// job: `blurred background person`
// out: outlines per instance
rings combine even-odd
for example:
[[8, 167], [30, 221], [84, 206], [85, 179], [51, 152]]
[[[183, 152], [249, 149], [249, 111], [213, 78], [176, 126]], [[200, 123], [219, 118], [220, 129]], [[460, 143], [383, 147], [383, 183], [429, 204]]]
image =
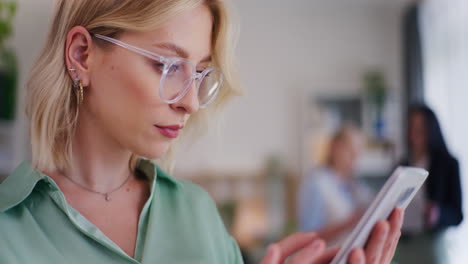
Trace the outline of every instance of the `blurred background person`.
[[318, 230], [322, 237], [332, 244], [339, 244], [357, 223], [373, 196], [372, 193], [368, 187], [359, 182], [354, 178], [356, 164], [362, 148], [363, 140], [359, 131], [353, 125], [345, 125], [334, 134], [330, 141], [327, 157], [324, 166], [315, 170], [304, 179], [300, 187], [298, 195], [298, 218], [299, 230], [304, 232], [314, 230]]
[[458, 160], [450, 153], [444, 139], [439, 122], [435, 114], [427, 105], [416, 105], [411, 107], [408, 116], [408, 156], [401, 165], [420, 167], [429, 171], [429, 176], [425, 183], [407, 209], [403, 229], [404, 241], [399, 248], [399, 263], [415, 263], [416, 259], [420, 263], [446, 263], [447, 259], [444, 255], [448, 252], [447, 246], [443, 236], [446, 229], [451, 226], [458, 226], [463, 221], [462, 202], [462, 195]]
[[[418, 105], [412, 107], [409, 114], [408, 134], [409, 154], [403, 164], [423, 168], [430, 172], [429, 177], [424, 186], [421, 192], [424, 203], [420, 212], [420, 216], [424, 229], [434, 231], [440, 230], [450, 226], [455, 226], [461, 223], [463, 219], [462, 206], [462, 194], [461, 190], [459, 166], [457, 159], [453, 157], [447, 147], [437, 118], [433, 111], [428, 107], [424, 105]], [[407, 218], [408, 225], [413, 218]]]

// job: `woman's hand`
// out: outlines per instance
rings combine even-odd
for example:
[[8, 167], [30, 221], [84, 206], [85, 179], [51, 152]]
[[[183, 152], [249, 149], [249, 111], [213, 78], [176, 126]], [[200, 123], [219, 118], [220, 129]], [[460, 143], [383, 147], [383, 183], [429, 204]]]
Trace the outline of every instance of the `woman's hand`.
[[[383, 221], [379, 222], [375, 225], [370, 237], [366, 245], [363, 253], [364, 253], [366, 261], [364, 262], [359, 262], [357, 263], [376, 264], [389, 264], [394, 256], [401, 233], [401, 229], [403, 222], [403, 218], [404, 212], [400, 209], [395, 209], [390, 216], [387, 221]], [[351, 255], [353, 258], [353, 253], [356, 254], [354, 251]]]
[[426, 225], [428, 228], [432, 228], [436, 226], [439, 221], [440, 215], [440, 208], [437, 204], [437, 203], [430, 201], [426, 206], [425, 211], [425, 215]]
[[[314, 233], [297, 233], [269, 246], [266, 255], [260, 264], [283, 264], [288, 259], [287, 264], [307, 263], [310, 264], [325, 264], [330, 262], [339, 249], [326, 249], [325, 242]], [[395, 209], [387, 221], [378, 222], [375, 226], [364, 249], [357, 249], [353, 250], [349, 257], [348, 264], [386, 264], [390, 263], [394, 255], [401, 232], [401, 228], [403, 220], [403, 211], [399, 209]]]
[[317, 263], [329, 263], [337, 252], [337, 249], [326, 249], [326, 245], [324, 241], [318, 237], [316, 233], [311, 232], [309, 233], [296, 233], [287, 237], [279, 242], [272, 244], [268, 247], [266, 255], [260, 264], [283, 264], [288, 257], [288, 264]]

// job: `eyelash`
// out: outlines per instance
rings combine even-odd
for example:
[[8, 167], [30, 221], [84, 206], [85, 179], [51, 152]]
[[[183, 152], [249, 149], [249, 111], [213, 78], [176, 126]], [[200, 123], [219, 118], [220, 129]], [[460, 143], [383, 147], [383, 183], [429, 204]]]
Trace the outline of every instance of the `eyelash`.
[[164, 68], [164, 64], [159, 62], [154, 62], [153, 65], [157, 72], [158, 71], [160, 73], [162, 73]]
[[[163, 63], [157, 62], [153, 62], [153, 67], [160, 73], [162, 73], [165, 65]], [[200, 69], [202, 70], [197, 70], [196, 69], [197, 73], [201, 73], [205, 70], [207, 69]]]

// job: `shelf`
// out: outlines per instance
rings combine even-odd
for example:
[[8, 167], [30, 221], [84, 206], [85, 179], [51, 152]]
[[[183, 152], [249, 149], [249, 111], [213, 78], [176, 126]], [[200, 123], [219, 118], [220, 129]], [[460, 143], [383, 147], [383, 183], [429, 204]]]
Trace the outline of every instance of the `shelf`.
[[379, 150], [371, 150], [367, 149], [364, 153], [362, 153], [357, 165], [357, 175], [368, 177], [387, 177], [386, 173], [390, 172], [395, 167], [396, 163], [395, 159], [390, 152]]

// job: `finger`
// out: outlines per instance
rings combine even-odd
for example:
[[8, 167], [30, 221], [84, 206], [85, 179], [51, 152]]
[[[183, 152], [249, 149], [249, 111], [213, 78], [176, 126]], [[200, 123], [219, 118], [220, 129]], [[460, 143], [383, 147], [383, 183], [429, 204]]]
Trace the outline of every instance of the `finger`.
[[331, 262], [338, 252], [340, 248], [334, 247], [336, 248], [330, 248], [326, 250], [325, 251], [314, 263], [315, 264], [328, 264]]
[[280, 264], [280, 250], [278, 244], [273, 244], [269, 246], [267, 250], [264, 258], [262, 259], [261, 264]]
[[381, 263], [390, 263], [395, 253], [396, 248], [401, 234], [401, 228], [403, 223], [404, 211], [401, 209], [395, 209], [389, 218], [390, 230], [384, 248], [385, 250], [382, 252]]
[[382, 264], [390, 264], [392, 261], [397, 248], [399, 239], [401, 235], [401, 232], [399, 232], [398, 235], [393, 241], [391, 245], [388, 249], [388, 252], [392, 252], [387, 254], [386, 255], [386, 256], [382, 258]]
[[301, 249], [310, 244], [313, 240], [317, 238], [316, 234], [312, 232], [306, 233], [296, 233], [287, 237], [279, 242], [272, 244], [268, 247], [267, 253], [262, 264], [274, 264], [281, 263], [289, 256], [297, 252]]
[[296, 254], [288, 260], [288, 264], [295, 264], [312, 263], [316, 263], [316, 262], [321, 256], [325, 251], [326, 247], [326, 245], [324, 241], [320, 239], [316, 238], [310, 245], [308, 245], [302, 249]]
[[404, 216], [404, 210], [399, 208], [395, 208], [397, 209], [394, 209], [388, 220], [389, 221], [391, 230], [400, 230], [403, 224]]
[[361, 249], [356, 249], [352, 251], [349, 256], [348, 261], [349, 264], [364, 264], [366, 263], [366, 259], [364, 251]]
[[379, 221], [375, 226], [373, 230], [365, 248], [366, 264], [380, 264], [380, 260], [382, 253], [387, 237], [389, 230], [389, 223], [386, 221]]

